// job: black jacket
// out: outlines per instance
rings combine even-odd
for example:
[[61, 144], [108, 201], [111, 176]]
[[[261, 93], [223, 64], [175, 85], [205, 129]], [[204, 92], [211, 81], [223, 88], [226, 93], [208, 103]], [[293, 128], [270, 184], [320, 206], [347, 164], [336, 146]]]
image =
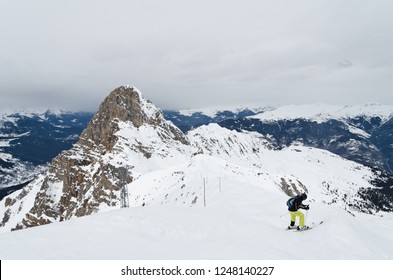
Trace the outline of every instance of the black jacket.
[[288, 210], [292, 212], [298, 211], [298, 209], [303, 209], [308, 210], [310, 206], [302, 204], [303, 200], [300, 196], [294, 196], [296, 197], [291, 197], [287, 202]]

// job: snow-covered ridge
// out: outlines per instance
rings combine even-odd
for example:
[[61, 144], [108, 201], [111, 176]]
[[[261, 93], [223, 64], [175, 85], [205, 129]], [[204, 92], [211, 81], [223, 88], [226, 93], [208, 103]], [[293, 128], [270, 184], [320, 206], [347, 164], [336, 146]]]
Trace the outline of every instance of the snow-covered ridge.
[[45, 108], [0, 108], [0, 125], [8, 122], [12, 123], [16, 125], [17, 120], [21, 118], [38, 118], [43, 120], [47, 120], [49, 116], [60, 117], [63, 115], [80, 113], [81, 112], [65, 110], [56, 108], [51, 109]]
[[320, 122], [325, 122], [331, 119], [348, 119], [355, 118], [359, 116], [365, 116], [366, 118], [375, 117], [380, 117], [384, 121], [388, 120], [393, 114], [393, 106], [370, 103], [372, 104], [358, 105], [340, 105], [320, 104], [298, 105], [290, 105], [282, 106], [272, 110], [264, 112], [247, 118], [256, 119], [263, 121], [272, 121], [285, 120], [304, 119]]
[[196, 109], [189, 109], [179, 110], [178, 112], [183, 115], [186, 116], [191, 116], [196, 113], [199, 113], [209, 117], [213, 118], [220, 112], [228, 111], [232, 112], [236, 114], [241, 112], [245, 110], [249, 110], [255, 113], [259, 112], [273, 109], [273, 107], [266, 106], [260, 105], [235, 105], [231, 106], [208, 107]]
[[44, 115], [46, 114], [59, 116], [65, 114], [69, 114], [78, 113], [77, 111], [63, 110], [65, 109], [55, 108], [0, 108], [0, 118], [4, 116], [16, 115], [28, 117]]

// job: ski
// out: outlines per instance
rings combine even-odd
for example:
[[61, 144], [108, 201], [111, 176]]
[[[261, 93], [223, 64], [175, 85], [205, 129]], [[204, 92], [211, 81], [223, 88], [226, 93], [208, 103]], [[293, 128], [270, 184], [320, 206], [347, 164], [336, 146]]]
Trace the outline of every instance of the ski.
[[297, 230], [297, 227], [289, 227], [289, 226], [284, 230], [293, 231], [299, 232], [309, 230], [313, 228], [322, 224], [323, 224], [323, 221], [321, 221], [317, 223], [313, 222], [310, 227], [309, 225], [307, 228], [301, 230]]
[[301, 232], [305, 231], [310, 230], [324, 223], [323, 222], [323, 221], [318, 222], [320, 223], [312, 223], [310, 227], [309, 225], [307, 228], [300, 230], [296, 230], [296, 232]]
[[318, 223], [312, 223], [313, 225], [313, 227], [320, 225], [323, 223], [323, 220]]
[[288, 230], [288, 231], [292, 230], [296, 230], [298, 228], [296, 227], [289, 227], [289, 226], [284, 230]]

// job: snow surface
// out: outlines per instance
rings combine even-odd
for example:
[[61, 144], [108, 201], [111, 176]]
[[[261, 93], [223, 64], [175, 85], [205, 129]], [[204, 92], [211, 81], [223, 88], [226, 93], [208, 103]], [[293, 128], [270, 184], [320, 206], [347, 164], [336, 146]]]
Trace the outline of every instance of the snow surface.
[[[282, 259], [393, 259], [393, 215], [387, 214], [383, 217], [360, 215], [354, 217], [338, 207], [334, 207], [310, 201], [310, 209], [307, 215], [307, 224], [324, 220], [323, 224], [309, 231], [304, 232], [288, 231], [284, 229], [290, 221], [286, 211], [285, 204], [287, 197], [276, 188], [251, 182], [239, 181], [237, 175], [217, 174], [211, 168], [216, 165], [223, 165], [223, 161], [203, 157], [195, 160], [200, 173], [196, 175], [195, 184], [202, 188], [202, 178], [206, 181], [206, 208], [202, 204], [194, 207], [168, 206], [133, 207], [114, 210], [90, 216], [19, 231], [0, 234], [0, 259], [7, 259]], [[221, 180], [221, 192], [218, 185], [219, 176]], [[154, 188], [147, 183], [146, 188]], [[134, 188], [131, 183], [130, 192]]]
[[[138, 179], [128, 185], [131, 208], [107, 209], [102, 213], [58, 223], [12, 232], [0, 233], [0, 259], [7, 259], [280, 259], [393, 259], [393, 215], [388, 213], [378, 216], [358, 213], [354, 216], [347, 212], [340, 203], [330, 205], [323, 200], [332, 197], [328, 194], [321, 193], [320, 181], [330, 178], [333, 185], [340, 181], [342, 185], [342, 192], [349, 191], [354, 187], [349, 182], [366, 185], [366, 181], [356, 176], [356, 172], [369, 177], [368, 169], [359, 170], [359, 165], [324, 151], [302, 147], [291, 147], [280, 152], [264, 150], [264, 173], [257, 167], [232, 158], [231, 162], [217, 157], [201, 154], [192, 157], [190, 161], [142, 174]], [[289, 172], [293, 178], [303, 173], [302, 181], [307, 180], [307, 184], [315, 184], [309, 191], [310, 209], [306, 216], [306, 224], [317, 223], [323, 219], [323, 224], [307, 232], [286, 231], [285, 227], [290, 223], [285, 203], [288, 198], [276, 185], [277, 177]], [[346, 183], [344, 176], [351, 176]], [[25, 206], [29, 204], [26, 199]]]
[[[24, 198], [23, 196], [23, 201], [18, 202], [9, 207], [9, 211], [11, 211], [13, 215], [13, 219], [3, 227], [3, 230], [9, 231], [17, 225], [17, 221], [24, 219], [25, 215], [31, 208], [34, 203], [35, 197], [40, 189], [33, 186], [42, 183], [44, 179], [44, 175], [39, 175], [33, 184], [28, 185], [26, 188], [19, 190], [13, 193], [13, 197], [19, 196], [25, 190], [29, 190]], [[0, 209], [0, 213], [3, 213], [5, 209], [4, 210], [1, 204]]]
[[153, 119], [157, 114], [161, 114], [161, 111], [152, 103], [143, 97], [143, 95], [141, 91], [135, 87], [132, 87], [134, 91], [135, 91], [138, 93], [140, 101], [141, 106], [141, 110], [145, 113], [148, 119]]
[[10, 142], [16, 140], [16, 138], [13, 138], [9, 139], [0, 139], [0, 148], [3, 147], [10, 147], [10, 145], [11, 147]]
[[312, 120], [320, 123], [325, 122], [331, 119], [347, 119], [354, 118], [358, 116], [365, 116], [366, 118], [375, 117], [380, 117], [384, 122], [391, 117], [393, 113], [393, 106], [376, 104], [357, 105], [349, 106], [322, 104], [311, 104], [309, 105], [290, 105], [282, 106], [272, 110], [253, 116], [247, 117], [253, 119], [258, 119], [262, 121], [292, 120], [297, 119], [303, 119]]

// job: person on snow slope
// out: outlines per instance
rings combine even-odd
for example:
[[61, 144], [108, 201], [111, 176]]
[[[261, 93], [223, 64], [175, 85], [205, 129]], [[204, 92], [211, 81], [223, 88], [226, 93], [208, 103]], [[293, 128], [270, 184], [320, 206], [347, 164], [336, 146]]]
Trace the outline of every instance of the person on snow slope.
[[[290, 198], [287, 202], [288, 210], [290, 214], [290, 226], [288, 226], [288, 229], [292, 229], [297, 228], [297, 230], [303, 230], [308, 228], [308, 226], [305, 226], [304, 221], [304, 215], [299, 209], [309, 210], [309, 205], [307, 205], [303, 204], [303, 201], [307, 199], [307, 195], [304, 193]], [[299, 226], [295, 227], [296, 217], [299, 217]]]

